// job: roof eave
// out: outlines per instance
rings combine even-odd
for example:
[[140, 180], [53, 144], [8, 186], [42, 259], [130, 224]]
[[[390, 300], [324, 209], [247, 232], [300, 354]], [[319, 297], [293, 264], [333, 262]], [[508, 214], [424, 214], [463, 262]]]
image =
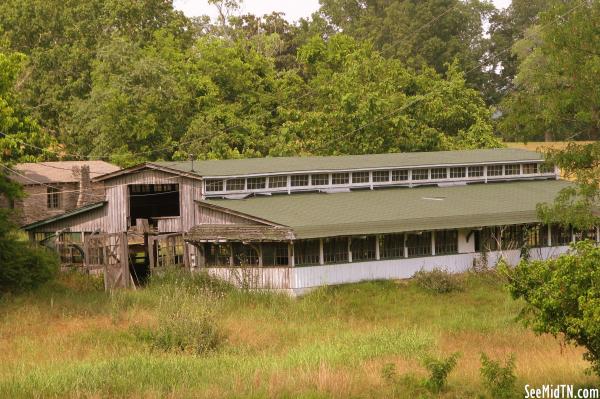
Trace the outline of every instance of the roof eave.
[[125, 175], [133, 173], [146, 169], [151, 169], [182, 176], [198, 180], [202, 180], [202, 176], [195, 173], [183, 172], [183, 171], [167, 167], [150, 162], [146, 162], [141, 164], [136, 165], [110, 173], [95, 177], [91, 180], [95, 182], [103, 181], [119, 177]]
[[38, 221], [22, 226], [21, 225], [21, 229], [25, 231], [29, 231], [45, 225], [53, 223], [62, 220], [94, 210], [104, 207], [107, 203], [107, 201], [102, 201], [96, 203], [90, 204], [64, 213], [59, 215], [54, 216]]

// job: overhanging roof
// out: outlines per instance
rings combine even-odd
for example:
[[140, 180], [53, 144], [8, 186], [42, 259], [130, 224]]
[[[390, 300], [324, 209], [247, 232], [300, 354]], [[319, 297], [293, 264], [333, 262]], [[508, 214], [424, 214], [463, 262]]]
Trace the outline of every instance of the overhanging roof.
[[103, 201], [95, 203], [89, 204], [66, 212], [62, 214], [58, 215], [42, 220], [20, 227], [26, 231], [35, 229], [39, 227], [72, 217], [78, 215], [97, 209], [101, 208], [106, 205], [107, 201]]
[[403, 167], [412, 167], [440, 165], [482, 164], [533, 161], [543, 161], [543, 155], [541, 153], [519, 149], [503, 148], [501, 149], [490, 149], [428, 152], [398, 153], [363, 155], [329, 156], [283, 157], [250, 158], [246, 159], [194, 161], [192, 169], [192, 162], [154, 162], [148, 164], [186, 173], [191, 173], [205, 177], [238, 176], [256, 174], [282, 173], [325, 170], [329, 171], [342, 170], [352, 170]]
[[219, 207], [266, 220], [292, 229], [296, 238], [312, 238], [343, 235], [355, 235], [463, 228], [538, 222], [536, 208], [539, 203], [552, 202], [560, 190], [573, 184], [565, 181], [546, 180], [536, 181], [479, 184], [445, 187], [392, 188], [388, 189], [356, 191], [330, 194], [320, 193], [264, 196], [240, 200], [219, 199], [200, 201], [215, 207]]
[[291, 240], [295, 237], [289, 228], [275, 226], [242, 224], [206, 224], [193, 227], [185, 236], [186, 241], [197, 242], [214, 242], [237, 241], [252, 242], [283, 241]]

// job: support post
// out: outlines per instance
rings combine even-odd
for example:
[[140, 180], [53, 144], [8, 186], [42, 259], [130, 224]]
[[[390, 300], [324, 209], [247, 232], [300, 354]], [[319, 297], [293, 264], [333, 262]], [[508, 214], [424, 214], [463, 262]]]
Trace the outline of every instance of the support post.
[[376, 260], [380, 260], [380, 240], [381, 236], [380, 235], [376, 235], [375, 238], [375, 258]]
[[289, 267], [295, 267], [295, 250], [293, 242], [290, 242], [288, 245], [288, 263]]
[[552, 245], [551, 225], [549, 223], [547, 226], [547, 242], [549, 247], [553, 246]]
[[352, 256], [351, 243], [352, 239], [353, 238], [349, 237], [347, 239], [347, 244], [348, 258], [348, 262], [351, 263], [352, 261]]
[[431, 231], [431, 252], [432, 256], [434, 256], [436, 255], [435, 240], [435, 231]]
[[319, 263], [320, 265], [324, 265], [324, 251], [323, 240], [321, 237], [319, 240]]
[[131, 278], [129, 270], [129, 259], [128, 248], [127, 233], [123, 232], [120, 236], [120, 258], [122, 274], [123, 284], [123, 288], [129, 288], [131, 284]]
[[404, 245], [403, 243], [404, 249], [404, 258], [408, 258], [407, 238], [407, 233], [404, 233], [403, 237], [404, 239]]

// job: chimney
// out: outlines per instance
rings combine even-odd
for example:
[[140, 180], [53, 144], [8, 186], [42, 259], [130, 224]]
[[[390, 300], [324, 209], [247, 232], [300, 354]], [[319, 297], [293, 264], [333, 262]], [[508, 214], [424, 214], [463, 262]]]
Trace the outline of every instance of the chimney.
[[90, 169], [88, 165], [84, 165], [80, 167], [82, 168], [73, 167], [73, 175], [79, 178], [79, 193], [77, 203], [77, 207], [83, 206], [91, 202], [91, 190]]

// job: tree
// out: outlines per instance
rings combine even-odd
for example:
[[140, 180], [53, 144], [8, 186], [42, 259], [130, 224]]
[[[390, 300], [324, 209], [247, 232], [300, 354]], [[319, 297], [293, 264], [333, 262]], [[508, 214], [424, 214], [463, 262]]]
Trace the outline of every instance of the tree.
[[539, 24], [531, 28], [525, 38], [515, 44], [514, 51], [521, 62], [515, 80], [515, 89], [503, 102], [501, 106], [505, 116], [499, 125], [504, 137], [528, 140], [551, 139], [582, 139], [595, 140], [600, 137], [600, 82], [597, 78], [600, 68], [600, 33], [597, 28], [600, 24], [600, 3], [596, 1], [585, 2], [569, 2], [556, 4], [547, 11], [541, 14]]
[[562, 255], [558, 258], [542, 261], [522, 261], [513, 269], [508, 271], [510, 291], [514, 298], [523, 298], [527, 304], [524, 310], [528, 324], [539, 334], [546, 333], [563, 337], [568, 342], [583, 346], [587, 351], [583, 358], [591, 362], [593, 371], [600, 376], [600, 249], [590, 242], [583, 241], [576, 244], [571, 253]]
[[321, 0], [320, 14], [338, 30], [360, 41], [368, 41], [385, 57], [398, 59], [416, 69], [432, 67], [440, 74], [447, 72], [447, 67], [457, 60], [459, 69], [465, 71], [471, 71], [467, 77], [469, 83], [481, 88], [488, 77], [479, 64], [487, 48], [487, 41], [483, 35], [483, 21], [495, 9], [491, 3], [477, 0], [431, 0], [421, 1], [403, 0], [399, 1], [387, 0]]

